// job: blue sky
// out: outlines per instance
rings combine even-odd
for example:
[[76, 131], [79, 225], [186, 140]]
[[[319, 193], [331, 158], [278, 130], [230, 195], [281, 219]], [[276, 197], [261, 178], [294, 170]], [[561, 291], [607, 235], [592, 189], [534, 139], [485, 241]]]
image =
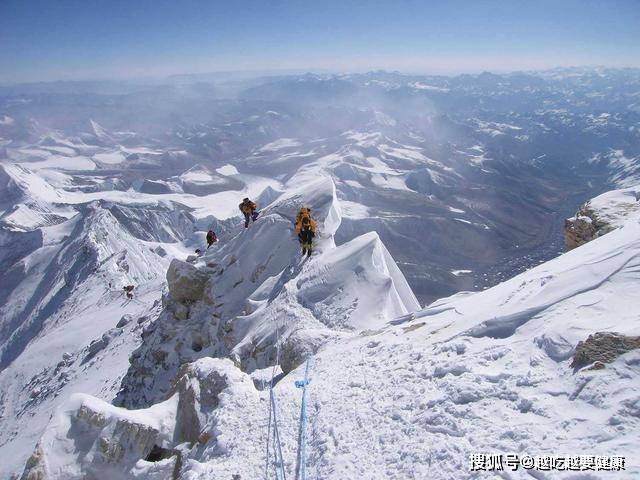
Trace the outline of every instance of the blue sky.
[[640, 0], [603, 0], [417, 1], [297, 0], [283, 1], [99, 0], [0, 0], [0, 82], [137, 77], [239, 70], [317, 70], [360, 71], [380, 68], [423, 73], [451, 73], [545, 68], [566, 65], [640, 66]]

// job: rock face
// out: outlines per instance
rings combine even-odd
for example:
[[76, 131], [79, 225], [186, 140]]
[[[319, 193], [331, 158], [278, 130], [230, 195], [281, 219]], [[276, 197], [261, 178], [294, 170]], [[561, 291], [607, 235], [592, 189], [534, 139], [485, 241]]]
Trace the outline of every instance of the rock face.
[[595, 211], [590, 208], [589, 203], [580, 208], [580, 209], [574, 217], [565, 220], [564, 229], [564, 237], [567, 250], [571, 250], [613, 230], [614, 227], [599, 218]]
[[142, 334], [143, 343], [131, 356], [129, 369], [122, 382], [122, 387], [115, 400], [114, 404], [130, 408], [139, 408], [148, 406], [165, 397], [171, 390], [174, 380], [182, 365], [196, 360], [204, 356], [222, 356], [224, 352], [218, 340], [219, 321], [202, 301], [188, 306], [170, 300], [165, 309], [157, 319], [146, 327]]
[[179, 395], [174, 438], [175, 443], [189, 442], [193, 443], [198, 442], [203, 443], [212, 436], [211, 430], [215, 427], [211, 423], [210, 417], [220, 402], [219, 397], [222, 391], [236, 384], [242, 384], [250, 388], [252, 383], [248, 375], [244, 374], [227, 359], [220, 359], [204, 358], [190, 364], [184, 364], [179, 373], [175, 388]]
[[[68, 401], [65, 408], [58, 412], [28, 461], [21, 480], [65, 480], [106, 479], [173, 479], [184, 478], [180, 472], [185, 460], [197, 457], [199, 449], [194, 446], [207, 448], [211, 455], [223, 457], [227, 454], [226, 447], [242, 448], [241, 457], [259, 455], [260, 442], [250, 446], [252, 450], [246, 452], [246, 442], [234, 436], [244, 418], [238, 418], [236, 401], [240, 403], [251, 418], [258, 418], [263, 406], [251, 378], [236, 367], [230, 360], [206, 357], [182, 366], [167, 400], [144, 410], [128, 410], [116, 407], [87, 395], [77, 394]], [[224, 476], [216, 474], [210, 478], [228, 478], [226, 471]], [[257, 478], [251, 475], [241, 478]]]
[[640, 336], [626, 336], [618, 333], [610, 332], [598, 332], [591, 335], [584, 341], [579, 342], [576, 348], [571, 367], [578, 368], [593, 364], [594, 369], [604, 368], [604, 364], [611, 362], [621, 355], [631, 350], [640, 348]]
[[[170, 442], [174, 426], [177, 398], [173, 398], [140, 416], [85, 395], [77, 394], [70, 399], [66, 408], [59, 412], [53, 423], [54, 427], [45, 433], [28, 462], [21, 478], [25, 480], [105, 478], [132, 478], [131, 472], [139, 461], [149, 458], [151, 453], [161, 445]], [[163, 464], [163, 478], [171, 478], [171, 474], [176, 462], [175, 457]], [[57, 427], [69, 433], [63, 435], [58, 432]]]
[[84, 405], [76, 412], [75, 423], [83, 426], [81, 428], [100, 430], [101, 434], [97, 440], [96, 462], [115, 463], [122, 461], [125, 455], [125, 449], [131, 450], [131, 455], [142, 459], [147, 456], [156, 442], [159, 432], [150, 426], [123, 419], [118, 419], [111, 425], [103, 413], [96, 411]]
[[306, 361], [307, 357], [313, 355], [325, 344], [331, 340], [335, 340], [336, 336], [325, 330], [315, 329], [308, 329], [304, 330], [296, 330], [283, 342], [280, 360], [282, 371], [286, 374], [292, 371]]
[[624, 225], [630, 219], [640, 217], [640, 186], [636, 186], [607, 192], [592, 199], [581, 207], [574, 217], [565, 220], [564, 233], [566, 248], [570, 250], [590, 241]]
[[44, 467], [43, 452], [39, 443], [32, 454], [29, 458], [26, 464], [21, 480], [46, 480], [47, 478], [46, 472]]
[[202, 299], [208, 276], [199, 270], [194, 266], [176, 259], [173, 259], [167, 272], [167, 278], [169, 293], [174, 300], [178, 302], [193, 302]]

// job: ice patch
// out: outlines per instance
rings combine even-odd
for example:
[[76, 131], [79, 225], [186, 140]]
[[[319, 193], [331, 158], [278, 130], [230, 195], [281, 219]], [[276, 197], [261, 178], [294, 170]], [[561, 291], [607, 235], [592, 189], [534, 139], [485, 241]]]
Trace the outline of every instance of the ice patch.
[[340, 202], [342, 210], [343, 216], [348, 218], [355, 219], [362, 219], [369, 218], [369, 209], [365, 206], [355, 202], [347, 201], [343, 201]]
[[259, 151], [267, 152], [268, 151], [275, 151], [286, 148], [296, 147], [302, 145], [299, 141], [293, 138], [282, 138], [275, 141], [269, 143], [260, 148]]
[[456, 276], [459, 276], [463, 274], [467, 274], [472, 273], [472, 270], [466, 270], [462, 269], [464, 270], [452, 270], [451, 273]]
[[230, 164], [227, 164], [223, 166], [216, 169], [216, 172], [222, 175], [228, 176], [232, 175], [236, 175], [239, 173], [236, 167]]
[[446, 93], [450, 91], [450, 89], [445, 87], [441, 87], [430, 85], [420, 82], [413, 82], [408, 84], [410, 87], [416, 89], [416, 90], [431, 91]]
[[124, 161], [125, 159], [124, 155], [118, 151], [113, 151], [115, 152], [103, 153], [95, 154], [93, 157], [96, 161], [107, 164], [118, 164]]

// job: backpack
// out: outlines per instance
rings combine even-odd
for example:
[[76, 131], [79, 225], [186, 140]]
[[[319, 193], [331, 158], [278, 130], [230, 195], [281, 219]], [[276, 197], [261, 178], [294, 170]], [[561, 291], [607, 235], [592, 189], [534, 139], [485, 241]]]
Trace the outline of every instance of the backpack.
[[315, 235], [317, 225], [315, 221], [311, 217], [311, 212], [309, 208], [303, 207], [299, 211], [296, 218], [296, 224], [295, 228], [297, 235], [304, 229], [309, 229]]
[[239, 206], [240, 209], [243, 213], [250, 214], [257, 208], [257, 206], [254, 202], [250, 201], [246, 202], [243, 201]]

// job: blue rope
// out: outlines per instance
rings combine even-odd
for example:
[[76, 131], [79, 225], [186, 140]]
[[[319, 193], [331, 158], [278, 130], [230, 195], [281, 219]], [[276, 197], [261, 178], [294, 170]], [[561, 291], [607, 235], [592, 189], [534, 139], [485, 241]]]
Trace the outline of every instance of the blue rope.
[[295, 388], [302, 388], [302, 396], [300, 420], [298, 446], [298, 470], [296, 478], [299, 480], [306, 480], [306, 424], [307, 420], [306, 415], [306, 394], [307, 386], [310, 382], [309, 376], [310, 362], [310, 356], [307, 356], [304, 380], [295, 381]]
[[[272, 374], [270, 393], [270, 403], [267, 442], [265, 472], [265, 479], [268, 479], [268, 466], [270, 454], [269, 447], [269, 443], [271, 439], [271, 431], [273, 431], [274, 454], [274, 466], [276, 470], [276, 478], [279, 480], [286, 480], [285, 471], [277, 419], [277, 411], [274, 391], [273, 388], [273, 372]], [[296, 480], [306, 480], [306, 431], [307, 427], [306, 404], [306, 394], [307, 386], [310, 382], [309, 376], [310, 364], [310, 356], [307, 356], [304, 380], [299, 380], [294, 382], [296, 388], [302, 388], [302, 397], [298, 441], [298, 452], [297, 459]]]

